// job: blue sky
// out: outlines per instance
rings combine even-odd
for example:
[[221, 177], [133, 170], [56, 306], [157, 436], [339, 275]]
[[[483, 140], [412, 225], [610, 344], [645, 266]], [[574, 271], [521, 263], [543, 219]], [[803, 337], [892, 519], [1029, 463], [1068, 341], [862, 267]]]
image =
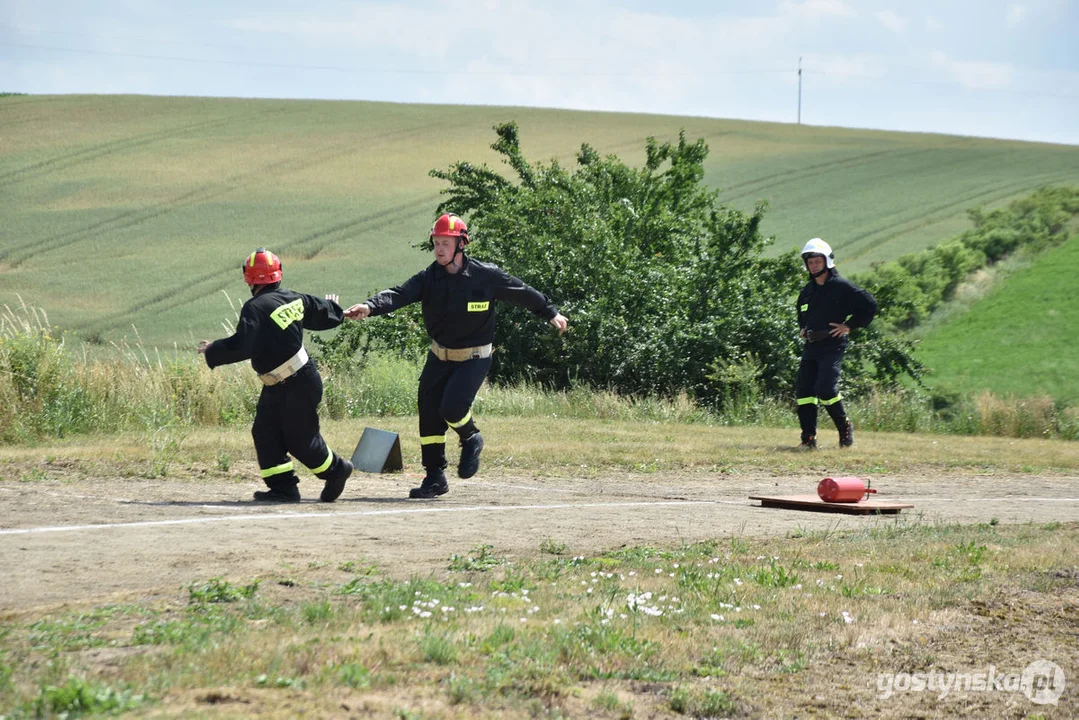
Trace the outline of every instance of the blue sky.
[[798, 119], [799, 58], [802, 66], [801, 120], [805, 124], [958, 134], [1079, 144], [1079, 0], [904, 0], [783, 0], [767, 2], [583, 0], [412, 0], [397, 2], [196, 0], [169, 2], [157, 0], [4, 0], [0, 5], [0, 91], [40, 94], [95, 93], [339, 99], [549, 107], [794, 122]]

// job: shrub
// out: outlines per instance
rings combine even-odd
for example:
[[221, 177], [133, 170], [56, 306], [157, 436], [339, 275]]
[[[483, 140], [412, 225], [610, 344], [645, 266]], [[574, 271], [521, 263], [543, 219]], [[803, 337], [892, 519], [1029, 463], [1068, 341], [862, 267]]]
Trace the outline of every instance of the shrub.
[[[689, 141], [683, 131], [676, 144], [647, 139], [645, 167], [632, 169], [613, 156], [602, 157], [586, 143], [581, 147], [574, 172], [553, 161], [548, 165], [530, 163], [521, 152], [516, 123], [495, 126], [497, 141], [492, 145], [515, 174], [515, 182], [488, 168], [462, 162], [430, 174], [450, 184], [437, 211], [466, 215], [472, 228], [470, 252], [478, 259], [494, 262], [554, 298], [571, 320], [571, 330], [564, 338], [545, 332], [533, 316], [516, 308], [503, 308], [491, 378], [498, 383], [532, 382], [561, 390], [580, 384], [625, 394], [673, 397], [684, 392], [705, 405], [718, 408], [755, 402], [762, 395], [789, 395], [799, 350], [793, 304], [805, 275], [795, 253], [767, 259], [761, 253], [770, 242], [759, 230], [765, 207], [762, 203], [749, 215], [720, 204], [717, 191], [702, 186], [708, 147], [702, 140]], [[901, 344], [870, 343], [848, 375], [871, 384], [902, 374], [915, 365]], [[416, 308], [367, 330], [375, 341], [412, 346], [424, 343]], [[892, 363], [887, 369], [873, 367], [880, 362]]]

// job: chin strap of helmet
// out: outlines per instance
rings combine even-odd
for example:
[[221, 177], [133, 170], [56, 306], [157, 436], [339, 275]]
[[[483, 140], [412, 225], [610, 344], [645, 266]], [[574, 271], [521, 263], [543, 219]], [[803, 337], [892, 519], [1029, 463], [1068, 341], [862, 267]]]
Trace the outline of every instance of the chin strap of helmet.
[[[807, 272], [810, 274], [812, 278], [817, 278], [829, 271], [827, 260], [829, 259], [825, 255], [817, 253], [809, 253], [807, 254], [803, 254], [803, 261], [806, 267]], [[808, 260], [812, 257], [820, 257], [825, 260], [824, 267], [819, 271], [815, 273], [809, 271]]]

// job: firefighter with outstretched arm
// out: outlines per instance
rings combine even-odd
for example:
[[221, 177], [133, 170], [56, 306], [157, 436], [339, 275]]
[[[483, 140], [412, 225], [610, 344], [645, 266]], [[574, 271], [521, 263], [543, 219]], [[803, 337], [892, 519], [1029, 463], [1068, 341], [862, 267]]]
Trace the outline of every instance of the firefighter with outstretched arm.
[[319, 498], [325, 502], [332, 502], [340, 496], [353, 469], [352, 462], [329, 450], [321, 434], [317, 408], [322, 399], [323, 384], [315, 363], [303, 346], [303, 329], [324, 330], [334, 328], [344, 321], [343, 311], [333, 294], [324, 299], [283, 288], [281, 263], [277, 256], [264, 248], [259, 248], [244, 261], [243, 276], [253, 295], [242, 307], [236, 330], [232, 336], [211, 342], [202, 340], [198, 348], [210, 368], [248, 360], [263, 383], [252, 428], [252, 433], [261, 475], [269, 490], [254, 492], [254, 500], [268, 502], [299, 502], [301, 498], [291, 456], [309, 468], [324, 484]]
[[378, 293], [344, 312], [352, 320], [381, 315], [420, 301], [425, 327], [431, 343], [419, 381], [418, 406], [421, 459], [426, 474], [420, 486], [410, 490], [409, 498], [435, 498], [448, 492], [446, 449], [447, 429], [452, 428], [460, 440], [459, 478], [470, 478], [477, 473], [484, 442], [472, 413], [472, 403], [490, 368], [495, 326], [495, 301], [505, 301], [529, 310], [564, 333], [568, 321], [546, 296], [495, 265], [471, 259], [463, 250], [470, 243], [466, 223], [457, 215], [443, 214], [435, 222], [430, 235], [435, 261], [401, 285]]

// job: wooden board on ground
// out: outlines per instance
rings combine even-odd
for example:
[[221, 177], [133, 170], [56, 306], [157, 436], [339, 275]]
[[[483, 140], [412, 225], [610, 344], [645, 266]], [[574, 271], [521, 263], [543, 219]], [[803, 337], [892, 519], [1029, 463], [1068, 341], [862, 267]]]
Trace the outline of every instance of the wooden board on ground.
[[913, 508], [913, 504], [908, 504], [878, 500], [865, 500], [853, 503], [831, 503], [825, 502], [815, 495], [791, 495], [789, 496], [749, 496], [749, 499], [761, 501], [761, 507], [775, 507], [788, 509], [855, 514], [895, 514], [904, 509]]

